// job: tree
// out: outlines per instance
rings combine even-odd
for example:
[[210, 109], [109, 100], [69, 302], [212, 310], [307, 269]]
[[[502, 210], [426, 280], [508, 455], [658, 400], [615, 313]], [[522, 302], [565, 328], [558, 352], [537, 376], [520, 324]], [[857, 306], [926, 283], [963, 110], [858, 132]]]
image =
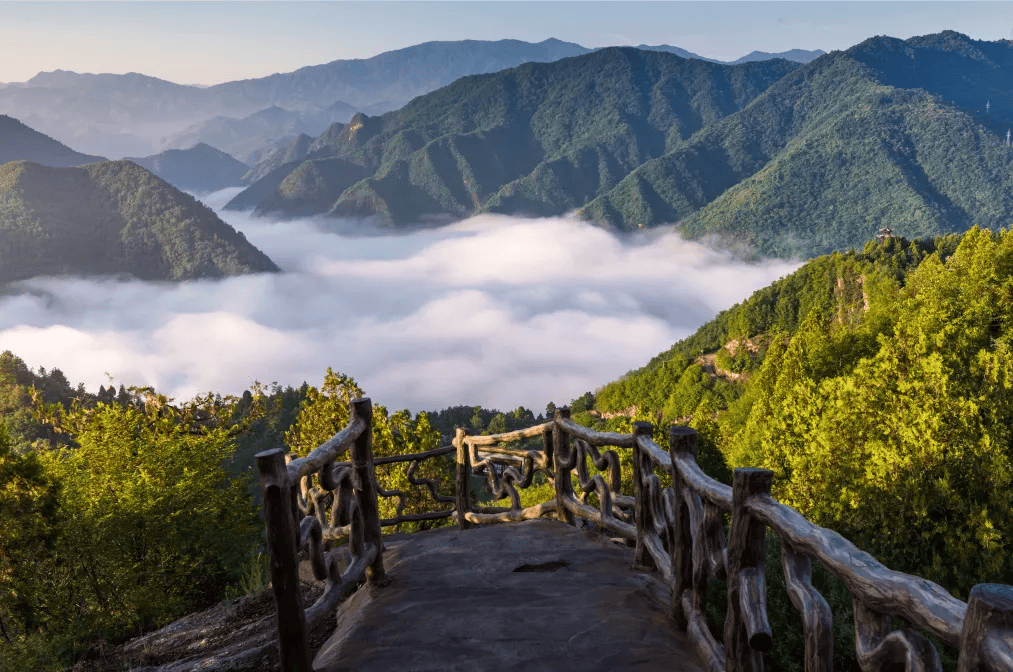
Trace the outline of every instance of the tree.
[[[345, 427], [350, 419], [349, 401], [365, 395], [352, 378], [328, 369], [322, 389], [309, 388], [293, 427], [286, 435], [286, 439], [294, 454], [305, 455]], [[372, 419], [373, 457], [379, 457], [423, 452], [440, 446], [440, 432], [431, 426], [427, 413], [420, 413], [413, 418], [407, 409], [389, 415], [386, 407], [374, 403]], [[379, 487], [385, 490], [403, 490], [406, 494], [403, 514], [430, 512], [438, 508], [425, 487], [412, 485], [406, 476], [410, 461], [388, 465], [380, 465], [375, 468]], [[441, 458], [424, 460], [416, 471], [415, 476], [436, 480], [442, 494], [453, 494], [453, 458], [445, 456]], [[381, 520], [396, 517], [397, 498], [380, 497], [378, 503]], [[399, 524], [399, 530], [420, 529], [417, 524]], [[475, 406], [474, 415], [480, 418], [481, 408]], [[348, 460], [347, 454], [340, 459]]]
[[239, 578], [245, 560], [259, 540], [259, 527], [245, 478], [231, 477], [223, 466], [233, 451], [236, 427], [227, 422], [233, 400], [205, 396], [174, 407], [166, 397], [144, 389], [145, 401], [140, 407], [104, 403], [88, 409], [76, 404], [66, 413], [58, 406], [43, 409], [46, 419], [72, 438], [74, 445], [40, 454], [47, 473], [62, 484], [60, 501], [64, 522], [53, 560], [68, 579], [53, 586], [46, 600], [50, 627], [105, 633], [111, 637], [130, 629], [160, 625], [190, 609], [210, 604], [221, 598], [227, 585]]
[[328, 439], [347, 425], [350, 417], [349, 402], [357, 398], [363, 397], [364, 393], [350, 376], [340, 373], [336, 373], [328, 366], [321, 389], [309, 387], [300, 408], [300, 412], [292, 426], [285, 435], [286, 443], [294, 453], [301, 456], [305, 455]]
[[9, 643], [19, 634], [33, 631], [40, 622], [39, 605], [34, 591], [40, 560], [51, 550], [57, 528], [58, 501], [59, 485], [44, 470], [35, 452], [16, 450], [4, 424], [0, 422], [0, 632]]

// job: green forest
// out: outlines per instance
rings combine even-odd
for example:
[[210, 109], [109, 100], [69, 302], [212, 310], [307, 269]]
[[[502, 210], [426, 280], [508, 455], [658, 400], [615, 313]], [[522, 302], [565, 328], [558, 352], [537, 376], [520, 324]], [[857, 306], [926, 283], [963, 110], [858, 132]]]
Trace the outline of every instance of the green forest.
[[[267, 580], [254, 454], [280, 445], [304, 455], [349, 422], [348, 401], [366, 394], [351, 377], [328, 369], [319, 389], [305, 383], [298, 388], [256, 384], [239, 398], [210, 393], [179, 403], [149, 388], [102, 386], [95, 395], [71, 384], [59, 369], [31, 371], [13, 352], [3, 352], [0, 361], [0, 670], [61, 670], [76, 663], [89, 664], [112, 645], [164, 625], [183, 615], [263, 588]], [[374, 456], [420, 452], [447, 444], [457, 425], [488, 434], [531, 425], [543, 419], [522, 407], [508, 413], [466, 405], [417, 415], [373, 404]], [[377, 466], [380, 487], [408, 491], [404, 513], [419, 513], [435, 509], [426, 489], [409, 486], [403, 464]], [[424, 462], [419, 474], [437, 480], [443, 493], [453, 493], [453, 458]], [[380, 518], [394, 518], [397, 499], [380, 499]], [[425, 529], [427, 523], [402, 523], [392, 529], [409, 532]]]
[[[838, 531], [888, 566], [935, 581], [963, 600], [975, 583], [1013, 583], [1010, 452], [1013, 445], [1013, 233], [974, 228], [965, 233], [911, 241], [895, 236], [856, 250], [819, 257], [728, 310], [636, 371], [568, 402], [575, 421], [597, 429], [628, 432], [635, 420], [650, 420], [662, 446], [669, 423], [690, 424], [699, 432], [700, 463], [707, 473], [726, 483], [734, 467], [759, 466], [775, 472], [774, 496], [821, 525]], [[0, 354], [0, 659], [0, 668], [55, 670], [93, 658], [104, 648], [168, 623], [182, 615], [263, 588], [263, 535], [252, 455], [280, 445], [303, 455], [348, 422], [348, 400], [367, 394], [350, 376], [327, 369], [320, 388], [257, 384], [237, 398], [210, 393], [180, 403], [149, 388], [103, 386], [95, 395], [73, 386], [58, 369], [32, 371], [12, 352]], [[374, 455], [415, 453], [448, 444], [455, 426], [491, 434], [536, 424], [554, 412], [554, 403], [538, 414], [522, 407], [506, 412], [467, 405], [420, 413], [388, 410], [379, 398], [373, 406]], [[769, 606], [777, 643], [768, 665], [775, 670], [799, 670], [802, 630], [784, 592], [775, 538], [768, 547]], [[816, 562], [814, 580], [835, 611], [837, 669], [855, 669], [850, 595]], [[424, 489], [409, 487], [403, 464], [377, 467], [381, 488], [409, 490], [405, 513], [437, 509]], [[453, 456], [424, 463], [420, 475], [438, 479], [442, 493], [453, 493]], [[539, 480], [521, 496], [523, 506], [552, 498], [551, 487]], [[713, 628], [722, 621], [722, 587], [715, 582], [707, 605]], [[620, 449], [624, 493], [632, 494], [630, 451]], [[381, 500], [381, 519], [395, 516], [395, 499]], [[954, 669], [954, 651], [940, 646], [947, 669]], [[425, 529], [416, 523], [400, 525], [402, 532]]]

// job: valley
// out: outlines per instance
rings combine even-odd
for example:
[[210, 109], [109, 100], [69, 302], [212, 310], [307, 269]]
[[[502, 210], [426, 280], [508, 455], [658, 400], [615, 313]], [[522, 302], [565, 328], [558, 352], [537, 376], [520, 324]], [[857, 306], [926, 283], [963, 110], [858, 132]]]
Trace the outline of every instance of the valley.
[[[0, 669], [104, 672], [134, 662], [144, 634], [200, 610], [245, 618], [228, 604], [262, 606], [266, 567], [254, 454], [280, 446], [305, 455], [349, 422], [351, 399], [372, 398], [372, 443], [378, 458], [447, 446], [459, 426], [485, 436], [530, 427], [565, 406], [578, 426], [623, 434], [648, 421], [660, 446], [671, 423], [695, 428], [700, 468], [725, 485], [736, 468], [772, 471], [772, 495], [817, 524], [836, 531], [891, 568], [931, 580], [962, 601], [981, 583], [1011, 584], [1013, 422], [1013, 42], [945, 29], [902, 38], [877, 34], [828, 51], [780, 42], [733, 60], [707, 58], [654, 36], [591, 47], [558, 38], [442, 40], [246, 79], [190, 86], [143, 74], [89, 74], [56, 69], [0, 90]], [[834, 669], [859, 669], [853, 624], [856, 608], [840, 581], [818, 561], [811, 568], [836, 622]], [[761, 658], [771, 670], [801, 672], [805, 645], [798, 616], [779, 583], [771, 617], [787, 635]], [[422, 490], [399, 465], [376, 469], [382, 487], [407, 490], [406, 512], [423, 513]], [[725, 583], [712, 574], [706, 627], [719, 632]], [[453, 491], [450, 453], [422, 472]], [[956, 650], [935, 641], [941, 670], [957, 671]], [[765, 551], [770, 573], [786, 552], [772, 535]], [[524, 495], [529, 505], [555, 487], [542, 480]], [[635, 453], [620, 447], [615, 457], [629, 472]], [[400, 533], [426, 530], [418, 520], [396, 524]], [[618, 489], [633, 498], [635, 485], [627, 474]], [[382, 517], [395, 516], [394, 501], [383, 500]]]

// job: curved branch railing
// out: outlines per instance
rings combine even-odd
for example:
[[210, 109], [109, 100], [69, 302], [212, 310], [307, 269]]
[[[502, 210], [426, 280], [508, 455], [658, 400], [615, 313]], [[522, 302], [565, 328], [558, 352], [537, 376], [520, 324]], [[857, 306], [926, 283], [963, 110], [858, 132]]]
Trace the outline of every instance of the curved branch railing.
[[[385, 586], [380, 525], [451, 517], [461, 527], [526, 520], [551, 513], [573, 526], [577, 515], [635, 546], [634, 567], [658, 571], [673, 588], [669, 615], [688, 635], [709, 671], [757, 672], [763, 669], [762, 653], [771, 649], [774, 637], [767, 619], [764, 538], [767, 527], [780, 537], [786, 592], [803, 619], [806, 672], [833, 671], [833, 621], [828, 603], [813, 586], [811, 562], [814, 557], [847, 586], [853, 598], [857, 657], [863, 672], [902, 668], [907, 672], [941, 670], [938, 653], [928, 639], [912, 630], [891, 628], [890, 616], [898, 617], [959, 649], [959, 672], [994, 672], [1013, 669], [1013, 587], [994, 584], [975, 585], [966, 605], [935, 583], [887, 568], [835, 532], [816, 525], [769, 495], [773, 472], [760, 469], [735, 469], [732, 488], [704, 474], [696, 462], [696, 432], [689, 427], [671, 426], [667, 452], [652, 439], [653, 425], [637, 422], [630, 434], [597, 432], [572, 422], [567, 408], [557, 409], [553, 420], [528, 428], [489, 436], [474, 436], [458, 428], [452, 445], [416, 454], [373, 458], [371, 452], [371, 404], [367, 399], [353, 401], [350, 424], [307, 456], [286, 463], [281, 449], [258, 454], [283, 670], [310, 670], [304, 635], [367, 575], [372, 583]], [[410, 484], [426, 487], [435, 503], [454, 503], [453, 509], [404, 515], [405, 492], [377, 487], [373, 465], [411, 461], [407, 474]], [[440, 495], [435, 480], [414, 476], [422, 461], [456, 452], [456, 495]], [[709, 578], [727, 581], [728, 600], [722, 641], [717, 641], [708, 627], [704, 608]], [[306, 550], [316, 579], [326, 582], [323, 596], [304, 611], [299, 598], [297, 551]], [[529, 487], [540, 470], [555, 490], [555, 499], [522, 509], [517, 488]], [[510, 498], [510, 507], [476, 507], [471, 503], [470, 476], [484, 474], [495, 499]], [[622, 495], [618, 455], [611, 447], [633, 449], [633, 496]], [[340, 576], [336, 557], [324, 551], [325, 542], [348, 536], [352, 562]], [[395, 518], [379, 520], [377, 496], [399, 497]], [[505, 444], [542, 436], [542, 450], [509, 447]], [[336, 463], [334, 458], [351, 448], [351, 462]], [[670, 475], [673, 486], [663, 488], [659, 473]], [[329, 513], [322, 506], [328, 496], [334, 499]], [[588, 474], [588, 457], [600, 473]], [[723, 519], [730, 514], [727, 540]]]

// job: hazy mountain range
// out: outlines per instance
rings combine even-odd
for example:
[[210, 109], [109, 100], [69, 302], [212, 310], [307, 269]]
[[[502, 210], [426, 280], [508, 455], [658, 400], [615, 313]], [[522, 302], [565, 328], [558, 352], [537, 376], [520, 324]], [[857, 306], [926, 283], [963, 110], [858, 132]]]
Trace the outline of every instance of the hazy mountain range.
[[150, 157], [124, 159], [131, 161], [155, 174], [178, 189], [198, 193], [208, 193], [243, 184], [243, 176], [251, 169], [247, 165], [238, 161], [228, 154], [206, 144], [202, 143], [187, 149], [172, 149]]
[[[339, 60], [286, 73], [204, 87], [177, 84], [141, 74], [82, 74], [60, 70], [38, 74], [27, 82], [0, 85], [0, 112], [16, 117], [28, 125], [82, 151], [113, 157], [148, 155], [169, 148], [186, 148], [203, 141], [242, 160], [259, 161], [252, 153], [286, 136], [305, 132], [315, 136], [326, 127], [314, 128], [315, 120], [330, 115], [326, 122], [345, 121], [355, 110], [373, 115], [399, 108], [412, 99], [449, 84], [462, 76], [495, 72], [531, 61], [548, 62], [592, 51], [577, 44], [551, 39], [535, 44], [517, 40], [429, 42], [363, 59]], [[220, 134], [253, 114], [275, 106], [302, 117], [280, 136], [259, 135], [248, 136], [246, 129], [228, 147], [218, 142]], [[687, 57], [697, 57], [678, 48], [661, 45], [650, 49], [672, 49]], [[204, 130], [201, 125], [216, 117], [223, 117]]]
[[613, 47], [550, 63], [531, 63], [494, 74], [469, 76], [379, 118], [359, 114], [347, 125], [336, 124], [307, 147], [307, 154], [270, 172], [229, 204], [233, 208], [255, 206], [258, 212], [287, 216], [317, 214], [374, 217], [389, 225], [411, 224], [427, 217], [462, 217], [481, 210], [528, 215], [556, 215], [571, 210], [614, 187], [632, 169], [681, 145], [697, 130], [739, 110], [799, 64], [781, 60], [730, 66], [685, 59], [670, 53]]
[[1006, 145], [1006, 130], [1013, 125], [1013, 42], [978, 42], [953, 31], [906, 40], [878, 37], [803, 64], [778, 59], [724, 66], [655, 51], [616, 47], [550, 63], [531, 63], [494, 74], [467, 77], [379, 117], [358, 115], [347, 125], [336, 124], [311, 142], [302, 137], [247, 175], [258, 180], [228, 206], [284, 217], [311, 214], [368, 217], [393, 226], [492, 212], [554, 216], [577, 208], [581, 217], [629, 230], [675, 222], [688, 235], [718, 234], [751, 244], [766, 254], [807, 256], [863, 244], [885, 225], [910, 238], [963, 230], [973, 223], [1000, 227], [1013, 213], [1013, 150]]

